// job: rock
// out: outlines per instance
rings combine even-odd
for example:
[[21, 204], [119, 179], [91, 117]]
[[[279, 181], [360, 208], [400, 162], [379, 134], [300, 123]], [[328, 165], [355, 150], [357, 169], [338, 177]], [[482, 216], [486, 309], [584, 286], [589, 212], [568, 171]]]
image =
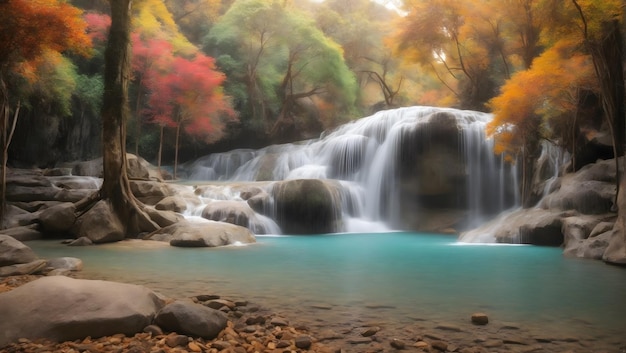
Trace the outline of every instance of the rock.
[[155, 205], [155, 209], [159, 210], [170, 211], [181, 213], [187, 210], [187, 202], [184, 198], [177, 196], [167, 196]]
[[81, 271], [83, 268], [83, 261], [80, 259], [72, 257], [62, 257], [58, 258], [54, 258], [47, 261], [47, 266], [56, 269], [63, 269], [71, 271]]
[[279, 317], [274, 317], [270, 322], [271, 325], [276, 326], [280, 326], [284, 327], [289, 325], [288, 321], [286, 319]]
[[312, 344], [312, 341], [310, 337], [305, 335], [300, 335], [302, 336], [298, 336], [295, 340], [295, 345], [297, 348], [304, 349], [306, 350], [310, 348]]
[[147, 325], [143, 330], [143, 332], [148, 333], [150, 333], [152, 337], [156, 336], [163, 335], [163, 331], [159, 326], [155, 325]]
[[235, 201], [231, 200], [225, 201], [217, 200], [209, 203], [202, 212], [202, 217], [209, 220], [225, 222], [245, 227], [249, 227], [250, 219], [256, 218], [256, 215], [254, 211], [245, 201]]
[[484, 325], [488, 324], [489, 320], [487, 315], [483, 313], [473, 313], [471, 317], [471, 322], [476, 325]]
[[146, 204], [151, 205], [155, 205], [166, 197], [175, 195], [175, 192], [165, 183], [161, 182], [147, 181], [135, 180], [131, 180], [130, 184], [132, 192], [138, 199]]
[[201, 337], [207, 339], [214, 339], [226, 327], [227, 319], [226, 315], [216, 310], [208, 308], [202, 305], [191, 302], [183, 301], [176, 301], [165, 306], [158, 314], [154, 322], [167, 331], [171, 331], [196, 337]]
[[105, 243], [123, 240], [126, 236], [124, 228], [119, 219], [112, 211], [112, 207], [106, 200], [100, 200], [93, 207], [77, 219], [74, 229], [77, 238], [86, 237], [95, 243]]
[[39, 259], [32, 249], [9, 235], [0, 234], [0, 266], [28, 263]]
[[33, 274], [37, 273], [41, 271], [47, 267], [47, 260], [36, 260], [28, 263], [18, 264], [7, 266], [0, 267], [0, 277], [10, 276], [25, 275]]
[[428, 348], [429, 346], [430, 345], [426, 342], [422, 341], [417, 341], [413, 346], [416, 348], [424, 350]]
[[184, 335], [175, 334], [171, 334], [166, 337], [165, 340], [166, 345], [172, 348], [179, 346], [185, 346], [187, 345], [189, 341], [189, 337], [188, 337]]
[[223, 307], [227, 307], [230, 309], [234, 309], [236, 305], [235, 304], [234, 302], [228, 300], [222, 299], [215, 299], [202, 304], [210, 308], [218, 310]]
[[51, 207], [41, 211], [39, 218], [43, 229], [45, 232], [54, 233], [66, 232], [70, 230], [76, 221], [75, 209], [76, 210], [74, 203], [63, 203]]
[[171, 211], [160, 210], [154, 209], [150, 207], [146, 207], [146, 212], [154, 222], [155, 222], [161, 227], [166, 227], [175, 224], [184, 220], [185, 218], [181, 214]]
[[5, 229], [1, 230], [2, 234], [10, 236], [14, 238], [19, 241], [25, 241], [43, 239], [43, 234], [38, 230], [38, 226], [33, 224], [33, 225], [24, 226]]
[[0, 348], [20, 338], [35, 339], [41, 338], [56, 341], [69, 341], [88, 337], [99, 337], [117, 334], [134, 335], [150, 324], [163, 303], [157, 294], [142, 286], [105, 281], [81, 280], [60, 276], [40, 278], [10, 291], [0, 294], [0, 308], [3, 318], [0, 322]]
[[436, 341], [431, 342], [431, 346], [436, 350], [443, 352], [447, 351], [448, 347], [448, 345], [446, 342], [438, 340], [434, 340]]
[[169, 242], [171, 246], [190, 247], [212, 247], [229, 245], [237, 243], [252, 243], [256, 242], [255, 236], [246, 228], [226, 223], [209, 221], [199, 222], [191, 222], [183, 221], [161, 229], [149, 235], [145, 239]]
[[402, 350], [406, 348], [406, 343], [398, 339], [392, 339], [390, 342], [391, 347], [396, 348], [394, 349]]
[[615, 222], [605, 221], [601, 221], [592, 229], [590, 235], [589, 233], [589, 237], [594, 237], [612, 230], [615, 224]]
[[[155, 179], [160, 180], [161, 176], [157, 169], [142, 158], [128, 153], [127, 156], [127, 171], [130, 178], [135, 179]], [[98, 158], [93, 160], [76, 163], [72, 166], [72, 175], [83, 176], [88, 176], [102, 178], [103, 176], [103, 167], [102, 158]]]
[[68, 243], [68, 246], [89, 246], [95, 244], [87, 237], [83, 236]]
[[375, 327], [370, 327], [363, 331], [361, 334], [363, 337], [367, 337], [375, 335], [379, 330], [380, 332], [380, 327], [374, 326]]
[[285, 234], [317, 234], [338, 232], [342, 229], [341, 208], [341, 200], [338, 186], [330, 181], [314, 179], [301, 179], [276, 182], [271, 192], [274, 197], [277, 217], [276, 221]]

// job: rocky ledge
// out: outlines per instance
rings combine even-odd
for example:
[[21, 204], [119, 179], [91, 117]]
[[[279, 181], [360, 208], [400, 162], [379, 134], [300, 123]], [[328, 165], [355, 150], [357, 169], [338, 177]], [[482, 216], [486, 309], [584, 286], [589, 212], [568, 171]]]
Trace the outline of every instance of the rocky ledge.
[[460, 241], [471, 242], [491, 242], [559, 246], [563, 247], [565, 255], [583, 258], [600, 259], [614, 263], [620, 260], [607, 260], [623, 258], [623, 254], [617, 254], [619, 247], [610, 247], [612, 242], [621, 242], [620, 234], [614, 230], [617, 217], [615, 210], [615, 195], [616, 191], [615, 172], [615, 160], [602, 160], [584, 167], [576, 173], [567, 174], [554, 180], [546, 181], [538, 187], [546, 190], [545, 194], [534, 208], [518, 209], [503, 213], [495, 219], [478, 228], [461, 234]]

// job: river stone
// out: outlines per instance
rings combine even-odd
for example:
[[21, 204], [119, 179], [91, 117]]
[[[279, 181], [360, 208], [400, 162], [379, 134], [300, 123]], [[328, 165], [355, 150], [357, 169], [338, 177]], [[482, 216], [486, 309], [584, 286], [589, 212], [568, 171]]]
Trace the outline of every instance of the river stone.
[[74, 203], [62, 203], [41, 211], [39, 218], [44, 231], [54, 233], [65, 232], [70, 230], [76, 220], [75, 212], [76, 208]]
[[94, 245], [94, 243], [87, 237], [83, 236], [68, 243], [68, 246], [85, 246]]
[[473, 313], [471, 317], [471, 322], [476, 325], [484, 325], [488, 324], [489, 320], [487, 315], [483, 313]]
[[4, 234], [0, 234], [0, 266], [6, 266], [10, 265], [28, 263], [37, 260], [38, 258], [31, 248], [10, 236]]
[[111, 205], [106, 200], [100, 200], [96, 204], [76, 221], [75, 234], [77, 238], [83, 237], [87, 237], [94, 243], [103, 243], [119, 241], [125, 239], [125, 234], [124, 227], [118, 217], [113, 213]]
[[246, 228], [227, 223], [210, 221], [196, 222], [191, 222], [183, 221], [161, 229], [152, 233], [143, 239], [169, 242], [171, 246], [188, 247], [213, 247], [229, 245], [237, 243], [252, 243], [256, 242], [255, 236]]
[[155, 324], [167, 331], [175, 332], [196, 337], [201, 337], [205, 339], [215, 339], [221, 331], [226, 328], [228, 319], [225, 314], [217, 310], [211, 309], [202, 305], [186, 301], [179, 300], [165, 306], [157, 315], [155, 319]]
[[142, 332], [143, 328], [150, 324], [158, 311], [163, 306], [163, 302], [157, 294], [143, 286], [105, 281], [74, 279], [62, 276], [40, 278], [8, 292], [0, 293], [0, 312], [2, 316], [0, 323], [0, 348], [21, 338], [32, 340], [41, 338], [56, 341], [69, 341], [89, 337], [93, 338], [117, 334], [123, 334], [129, 336]]

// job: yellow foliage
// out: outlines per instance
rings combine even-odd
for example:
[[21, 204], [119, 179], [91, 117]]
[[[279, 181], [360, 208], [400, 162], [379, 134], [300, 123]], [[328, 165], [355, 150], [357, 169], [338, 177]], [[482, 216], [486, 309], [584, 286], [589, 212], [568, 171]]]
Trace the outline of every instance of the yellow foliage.
[[191, 56], [195, 54], [198, 50], [180, 31], [171, 13], [167, 8], [162, 0], [137, 0], [134, 7], [135, 15], [133, 25], [144, 37], [148, 38], [163, 37], [172, 43], [174, 51], [180, 55]]

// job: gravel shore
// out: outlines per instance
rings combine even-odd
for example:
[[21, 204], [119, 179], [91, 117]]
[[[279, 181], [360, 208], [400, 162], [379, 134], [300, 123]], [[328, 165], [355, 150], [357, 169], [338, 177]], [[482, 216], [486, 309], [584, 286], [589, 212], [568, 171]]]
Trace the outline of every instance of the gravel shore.
[[[214, 294], [191, 297], [195, 301], [207, 304], [210, 299], [230, 303], [219, 309], [225, 312], [229, 319], [227, 326], [215, 340], [208, 340], [171, 333], [163, 333], [157, 326], [148, 326], [145, 331], [130, 337], [117, 335], [66, 342], [31, 341], [24, 339], [3, 348], [0, 352], [11, 353], [38, 353], [57, 352], [70, 353], [121, 352], [140, 353], [187, 353], [191, 352], [216, 353], [302, 353], [395, 352], [400, 351], [437, 353], [444, 352], [479, 353], [626, 353], [626, 340], [612, 335], [595, 337], [591, 339], [568, 336], [546, 336], [513, 324], [488, 323], [488, 317], [479, 315], [476, 322], [472, 323], [469, 317], [465, 324], [431, 324], [418, 320], [412, 324], [390, 324], [383, 322], [355, 320], [351, 323], [341, 322], [321, 322], [312, 315], [297, 321], [255, 304], [240, 300], [232, 301]], [[0, 294], [36, 279], [40, 276], [13, 276], [0, 279]], [[324, 307], [313, 310], [329, 310]]]

